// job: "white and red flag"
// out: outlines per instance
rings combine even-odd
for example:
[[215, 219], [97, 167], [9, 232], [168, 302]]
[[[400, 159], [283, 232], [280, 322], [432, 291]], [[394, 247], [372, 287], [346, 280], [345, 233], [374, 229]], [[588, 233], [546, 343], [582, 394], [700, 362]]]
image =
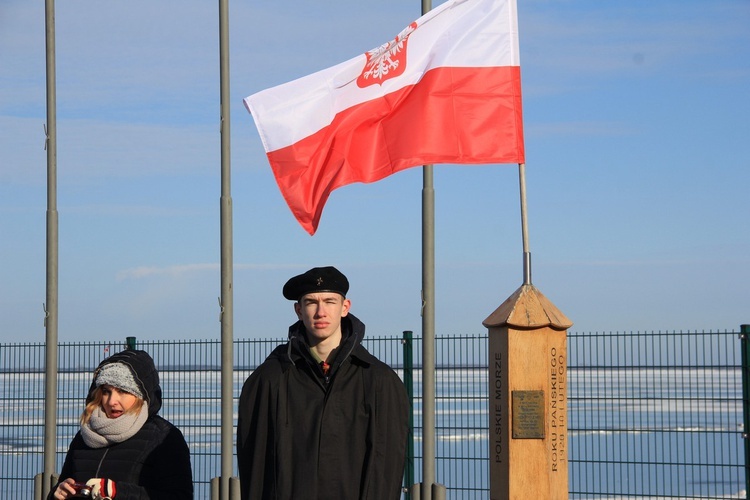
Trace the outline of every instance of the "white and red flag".
[[479, 164], [484, 163], [524, 163], [524, 150], [516, 0], [451, 0], [440, 5], [412, 23], [390, 42], [348, 61], [279, 86], [264, 90], [243, 99], [253, 117], [281, 192], [297, 220], [311, 235], [316, 231], [325, 202], [334, 189], [355, 182], [374, 182], [409, 167], [437, 163]]

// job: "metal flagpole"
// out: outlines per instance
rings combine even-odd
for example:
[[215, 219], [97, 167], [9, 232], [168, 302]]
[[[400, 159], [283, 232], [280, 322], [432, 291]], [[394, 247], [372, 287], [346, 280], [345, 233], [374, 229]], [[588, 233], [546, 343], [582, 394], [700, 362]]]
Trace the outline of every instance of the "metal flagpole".
[[[230, 478], [233, 472], [233, 313], [233, 261], [231, 180], [230, 157], [230, 109], [229, 105], [230, 93], [229, 69], [228, 0], [219, 0], [220, 74], [221, 188], [220, 210], [221, 242], [221, 287], [220, 310], [221, 332], [221, 463], [220, 496], [221, 500], [228, 500], [230, 496]], [[235, 497], [239, 499], [239, 492], [233, 492]]]
[[422, 203], [423, 216], [422, 233], [422, 327], [423, 331], [422, 382], [423, 397], [422, 412], [423, 416], [422, 420], [423, 474], [420, 500], [431, 500], [431, 487], [435, 480], [435, 346], [434, 307], [434, 206], [433, 165], [424, 165], [423, 170], [423, 180]]
[[45, 396], [44, 471], [42, 481], [42, 498], [46, 498], [50, 490], [52, 477], [55, 472], [56, 458], [56, 429], [57, 381], [58, 359], [57, 347], [58, 341], [58, 231], [56, 153], [56, 97], [54, 0], [45, 0], [46, 64], [46, 105], [47, 118], [45, 147], [47, 152], [47, 202], [46, 225], [46, 301], [44, 306], [45, 314], [44, 324], [46, 329]]
[[[432, 500], [432, 486], [435, 482], [435, 320], [435, 302], [434, 293], [435, 289], [434, 206], [433, 165], [424, 165], [423, 172], [422, 208], [423, 213], [422, 232], [422, 325], [423, 337], [422, 382], [423, 395], [422, 406], [423, 417], [422, 428], [423, 469], [422, 486], [420, 493], [420, 500]], [[422, 0], [422, 16], [432, 9], [431, 0]]]
[[523, 254], [523, 285], [531, 285], [531, 255], [529, 250], [528, 233], [527, 208], [526, 197], [525, 165], [524, 163], [519, 163], [519, 179], [520, 193], [521, 215], [522, 234]]

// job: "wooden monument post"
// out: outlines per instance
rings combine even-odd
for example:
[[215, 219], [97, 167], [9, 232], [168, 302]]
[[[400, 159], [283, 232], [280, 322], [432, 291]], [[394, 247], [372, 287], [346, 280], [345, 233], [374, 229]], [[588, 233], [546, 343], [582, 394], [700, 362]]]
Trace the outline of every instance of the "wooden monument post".
[[524, 284], [491, 314], [483, 323], [489, 330], [490, 500], [562, 500], [568, 498], [567, 423], [567, 330], [573, 323], [531, 284]]

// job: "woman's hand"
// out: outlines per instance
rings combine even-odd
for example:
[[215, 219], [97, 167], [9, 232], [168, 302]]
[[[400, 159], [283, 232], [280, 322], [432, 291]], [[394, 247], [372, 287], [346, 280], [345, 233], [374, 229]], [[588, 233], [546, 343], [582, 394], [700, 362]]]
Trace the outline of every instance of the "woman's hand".
[[68, 478], [61, 482], [60, 482], [54, 492], [53, 497], [57, 500], [61, 500], [69, 498], [78, 493], [78, 489], [73, 485], [77, 485], [76, 484], [73, 478]]

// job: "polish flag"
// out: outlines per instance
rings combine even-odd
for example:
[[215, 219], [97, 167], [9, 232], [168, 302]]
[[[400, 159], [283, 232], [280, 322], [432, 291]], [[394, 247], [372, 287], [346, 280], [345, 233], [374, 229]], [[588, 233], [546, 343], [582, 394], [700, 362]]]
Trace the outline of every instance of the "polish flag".
[[348, 61], [279, 86], [264, 90], [245, 98], [244, 102], [253, 117], [281, 192], [297, 220], [310, 235], [315, 233], [326, 201], [334, 189], [355, 182], [371, 183], [409, 167], [438, 163], [474, 164], [491, 163], [524, 163], [524, 150], [516, 0], [449, 0], [413, 22], [389, 42]]

